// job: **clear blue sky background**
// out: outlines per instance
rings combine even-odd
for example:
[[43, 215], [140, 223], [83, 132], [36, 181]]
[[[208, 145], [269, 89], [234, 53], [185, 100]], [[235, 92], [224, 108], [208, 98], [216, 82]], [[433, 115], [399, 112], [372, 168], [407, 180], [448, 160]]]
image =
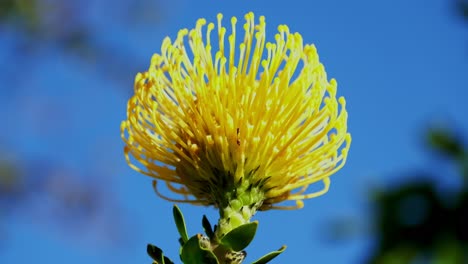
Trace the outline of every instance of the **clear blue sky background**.
[[[346, 97], [349, 116], [349, 128], [353, 138], [347, 165], [333, 177], [330, 191], [322, 197], [306, 201], [303, 210], [261, 212], [254, 217], [260, 221], [257, 237], [249, 247], [247, 263], [269, 251], [286, 244], [289, 248], [273, 263], [361, 263], [373, 245], [372, 234], [367, 230], [369, 222], [368, 187], [375, 185], [386, 186], [405, 180], [398, 172], [425, 165], [431, 158], [421, 146], [421, 136], [427, 123], [448, 120], [455, 123], [461, 131], [468, 131], [468, 92], [468, 29], [454, 13], [450, 1], [397, 0], [389, 1], [360, 0], [356, 1], [280, 1], [272, 0], [238, 1], [175, 0], [169, 3], [151, 5], [142, 12], [143, 19], [136, 28], [118, 20], [125, 12], [126, 3], [119, 5], [109, 0], [96, 5], [84, 0], [84, 21], [90, 25], [96, 42], [110, 44], [109, 52], [134, 58], [132, 67], [141, 71], [147, 70], [152, 53], [159, 51], [164, 36], [176, 37], [179, 28], [191, 28], [200, 16], [215, 22], [217, 12], [241, 18], [249, 11], [266, 16], [270, 38], [279, 24], [287, 24], [292, 31], [300, 32], [306, 42], [315, 44], [329, 76], [338, 79], [338, 94]], [[0, 263], [151, 263], [145, 252], [146, 243], [153, 243], [163, 248], [172, 259], [178, 260], [177, 234], [172, 219], [172, 204], [157, 197], [153, 192], [150, 179], [131, 170], [124, 161], [119, 129], [120, 123], [126, 116], [126, 101], [131, 93], [135, 72], [125, 72], [122, 83], [113, 82], [102, 74], [107, 64], [100, 61], [93, 67], [54, 47], [53, 43], [44, 44], [32, 57], [15, 59], [8, 55], [14, 49], [19, 37], [13, 30], [0, 30], [0, 94], [2, 129], [0, 141], [20, 159], [40, 158], [54, 161], [74, 170], [86, 180], [99, 182], [106, 187], [107, 200], [114, 201], [121, 210], [106, 221], [122, 223], [121, 241], [117, 244], [101, 241], [101, 228], [73, 232], [56, 227], [53, 221], [28, 217], [27, 212], [49, 201], [38, 201], [18, 215], [10, 216], [3, 222], [7, 236], [0, 249]], [[330, 220], [347, 215], [357, 220], [361, 229], [360, 235], [346, 242], [332, 243], [324, 239]], [[182, 205], [191, 235], [201, 231], [201, 216], [206, 213], [214, 223], [217, 218], [216, 211], [209, 208]], [[38, 122], [41, 117], [52, 121]], [[434, 179], [444, 184], [448, 180]], [[45, 112], [44, 106], [53, 107]]]

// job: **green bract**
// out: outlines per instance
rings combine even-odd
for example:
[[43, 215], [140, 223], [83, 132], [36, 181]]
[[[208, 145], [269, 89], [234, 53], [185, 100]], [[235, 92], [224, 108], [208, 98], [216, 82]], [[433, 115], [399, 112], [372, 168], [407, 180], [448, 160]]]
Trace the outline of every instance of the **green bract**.
[[[173, 213], [175, 223], [180, 236], [179, 241], [181, 245], [179, 253], [181, 261], [185, 264], [222, 264], [226, 263], [233, 264], [241, 264], [247, 254], [244, 250], [251, 242], [255, 235], [258, 225], [257, 221], [241, 225], [233, 229], [220, 238], [216, 238], [216, 232], [217, 226], [212, 227], [206, 216], [202, 217], [202, 225], [206, 235], [197, 234], [189, 238], [184, 218], [180, 209], [174, 204]], [[148, 244], [147, 249], [147, 253], [153, 260], [153, 264], [174, 264], [171, 260], [165, 256], [160, 248], [154, 245]], [[269, 262], [285, 250], [287, 246], [282, 246], [279, 250], [270, 252], [251, 264], [264, 264]]]

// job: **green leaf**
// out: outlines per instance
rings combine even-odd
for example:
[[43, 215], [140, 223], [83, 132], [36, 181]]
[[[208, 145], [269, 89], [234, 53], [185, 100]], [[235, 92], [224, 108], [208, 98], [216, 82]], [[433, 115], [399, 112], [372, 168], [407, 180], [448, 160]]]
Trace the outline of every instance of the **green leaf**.
[[202, 224], [202, 225], [207, 236], [211, 239], [214, 237], [214, 233], [211, 225], [209, 221], [206, 216], [207, 215], [203, 215]]
[[252, 264], [265, 264], [267, 263], [276, 257], [283, 252], [286, 248], [286, 247], [284, 244], [281, 248], [276, 251], [271, 252], [263, 256], [259, 259], [253, 262]]
[[258, 224], [258, 221], [253, 221], [255, 222], [248, 223], [240, 226], [232, 230], [222, 237], [220, 243], [225, 246], [235, 251], [240, 251], [247, 247], [253, 239], [255, 235]]
[[163, 264], [174, 264], [174, 262], [173, 262], [168, 258], [165, 256], [164, 255], [164, 260]]
[[164, 263], [164, 258], [163, 251], [159, 248], [158, 247], [151, 244], [148, 244], [147, 247], [147, 252], [150, 257], [157, 263], [165, 264]]
[[181, 211], [176, 204], [175, 206], [174, 204], [173, 210], [173, 214], [177, 229], [181, 237], [183, 243], [186, 243], [188, 240], [188, 236], [184, 219], [183, 215]]
[[183, 246], [181, 250], [181, 259], [184, 264], [219, 264], [218, 260], [211, 250], [201, 249], [199, 241], [202, 236], [201, 234], [197, 234], [189, 239]]

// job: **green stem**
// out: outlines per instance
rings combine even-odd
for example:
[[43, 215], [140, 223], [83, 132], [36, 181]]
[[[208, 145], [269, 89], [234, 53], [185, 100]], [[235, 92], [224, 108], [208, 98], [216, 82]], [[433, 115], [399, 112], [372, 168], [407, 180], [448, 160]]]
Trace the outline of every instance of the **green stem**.
[[215, 236], [218, 241], [226, 234], [237, 227], [248, 223], [257, 210], [262, 205], [264, 198], [264, 192], [257, 186], [252, 185], [248, 181], [244, 181], [230, 190], [226, 191], [220, 200], [219, 207], [220, 218], [218, 222], [218, 226], [215, 232]]

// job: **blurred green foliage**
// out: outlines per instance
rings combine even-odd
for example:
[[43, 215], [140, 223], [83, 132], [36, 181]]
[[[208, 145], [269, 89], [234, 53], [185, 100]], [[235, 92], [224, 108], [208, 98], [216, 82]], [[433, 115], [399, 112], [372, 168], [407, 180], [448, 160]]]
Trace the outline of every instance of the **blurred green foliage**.
[[[376, 231], [377, 244], [367, 263], [376, 264], [405, 264], [420, 263], [443, 264], [468, 264], [468, 147], [464, 138], [451, 129], [444, 127], [431, 127], [426, 134], [426, 143], [431, 150], [457, 167], [457, 173], [460, 178], [461, 186], [456, 189], [440, 191], [436, 183], [428, 178], [443, 178], [449, 175], [443, 171], [419, 172], [409, 175], [411, 179], [416, 178], [425, 180], [412, 180], [391, 189], [378, 193], [374, 206], [374, 216]], [[468, 0], [455, 0], [455, 11], [468, 23]]]
[[456, 0], [455, 2], [455, 6], [458, 13], [467, 21], [468, 21], [468, 1], [466, 0]]
[[0, 21], [4, 22], [9, 20], [13, 20], [32, 30], [38, 23], [40, 16], [38, 8], [38, 2], [35, 0], [2, 0], [0, 3]]
[[461, 188], [441, 191], [436, 182], [429, 180], [430, 179], [447, 177], [443, 171], [433, 171], [429, 173], [412, 173], [410, 179], [423, 179], [410, 181], [396, 187], [378, 193], [374, 206], [374, 217], [376, 229], [377, 245], [367, 263], [376, 264], [382, 264], [397, 263], [402, 264], [419, 263], [464, 264], [468, 263], [468, 187], [467, 183], [468, 149], [461, 138], [452, 130], [445, 128], [435, 127], [428, 130], [426, 139], [430, 149], [456, 165], [462, 184]]

